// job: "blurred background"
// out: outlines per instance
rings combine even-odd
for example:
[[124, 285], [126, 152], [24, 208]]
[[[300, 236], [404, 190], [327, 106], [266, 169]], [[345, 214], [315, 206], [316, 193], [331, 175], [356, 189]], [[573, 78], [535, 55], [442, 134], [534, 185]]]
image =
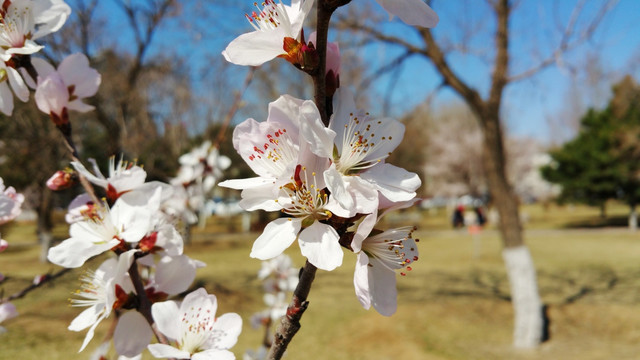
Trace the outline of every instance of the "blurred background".
[[[356, 0], [335, 12], [329, 39], [339, 42], [342, 59], [340, 84], [355, 91], [359, 105], [376, 117], [395, 117], [406, 125], [405, 139], [388, 161], [419, 174], [424, 182], [418, 193], [423, 200], [416, 208], [386, 219], [388, 225], [417, 225], [421, 256], [413, 271], [399, 281], [399, 312], [390, 319], [360, 308], [352, 288], [353, 256], [345, 256], [345, 265], [334, 273], [319, 272], [302, 329], [290, 347], [288, 358], [295, 359], [314, 352], [318, 359], [592, 359], [637, 359], [640, 352], [639, 240], [635, 208], [640, 196], [640, 6], [638, 0], [511, 1], [506, 64], [497, 55], [505, 46], [494, 39], [500, 16], [490, 0], [431, 1], [441, 21], [432, 32], [419, 31], [392, 19], [372, 0]], [[231, 65], [219, 54], [234, 37], [251, 29], [243, 14], [254, 10], [250, 1], [158, 0], [67, 0], [74, 12], [63, 28], [47, 41], [43, 56], [56, 63], [68, 53], [83, 52], [103, 77], [99, 93], [89, 101], [97, 110], [72, 116], [74, 139], [83, 158], [94, 158], [103, 166], [112, 154], [143, 164], [150, 180], [166, 181], [177, 175], [179, 157], [208, 139], [219, 144], [220, 152], [233, 160], [225, 179], [253, 176], [231, 145], [232, 126], [249, 117], [264, 121], [268, 103], [285, 93], [300, 98], [312, 98], [312, 87], [306, 76], [279, 58], [255, 69]], [[50, 192], [44, 183], [55, 171], [70, 165], [61, 140], [50, 121], [31, 103], [17, 103], [11, 119], [0, 114], [0, 177], [28, 197], [21, 219], [0, 229], [11, 246], [2, 256], [1, 268], [9, 280], [1, 288], [7, 295], [28, 285], [36, 275], [56, 271], [55, 267], [39, 261], [44, 248], [69, 237], [63, 213], [77, 191]], [[260, 282], [255, 278], [261, 262], [248, 257], [250, 246], [271, 215], [258, 213], [247, 215], [236, 210], [239, 193], [219, 189], [210, 197], [206, 225], [194, 228], [186, 254], [209, 264], [199, 272], [198, 282], [220, 298], [220, 312], [240, 312], [247, 324], [234, 350], [240, 359], [245, 349], [258, 347], [263, 334], [249, 325], [248, 317], [263, 307]], [[482, 157], [487, 128], [478, 111], [479, 100], [496, 106], [506, 164], [505, 175], [518, 199], [520, 220], [537, 269], [540, 293], [547, 310], [549, 339], [539, 349], [523, 352], [511, 349], [513, 317], [495, 210]], [[79, 286], [77, 270], [15, 302], [21, 316], [5, 324], [10, 332], [0, 335], [0, 359], [33, 358], [65, 359], [74, 357], [84, 335], [65, 330], [78, 311], [67, 306], [66, 297]], [[493, 93], [497, 71], [505, 72], [500, 97]], [[289, 251], [298, 267], [304, 264], [296, 249]], [[102, 324], [97, 339], [109, 332], [109, 324]], [[305, 34], [314, 28], [310, 19]]]

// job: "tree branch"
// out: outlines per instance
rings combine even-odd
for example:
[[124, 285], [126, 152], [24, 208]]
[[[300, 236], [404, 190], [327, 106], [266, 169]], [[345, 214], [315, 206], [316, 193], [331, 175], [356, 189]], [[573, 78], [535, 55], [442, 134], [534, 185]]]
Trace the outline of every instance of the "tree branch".
[[509, 60], [509, 48], [508, 50], [509, 37], [508, 22], [511, 8], [508, 0], [499, 0], [493, 5], [496, 12], [498, 24], [495, 36], [496, 50], [496, 56], [495, 63], [491, 79], [491, 85], [488, 102], [489, 106], [499, 109], [504, 88], [508, 82], [507, 76]]
[[301, 328], [300, 320], [308, 306], [309, 302], [307, 300], [310, 290], [317, 268], [307, 261], [304, 267], [301, 271], [299, 282], [294, 292], [292, 300], [287, 309], [286, 315], [281, 320], [275, 334], [273, 344], [266, 359], [273, 360], [281, 359], [288, 345], [297, 332]]
[[438, 44], [433, 37], [431, 30], [426, 28], [421, 28], [420, 33], [426, 45], [426, 52], [422, 52], [430, 59], [443, 78], [444, 82], [451, 87], [463, 97], [476, 112], [481, 111], [484, 106], [484, 103], [480, 95], [476, 90], [469, 87], [466, 83], [462, 81], [460, 77], [454, 73], [447, 61], [443, 52]]
[[617, 4], [618, 0], [608, 0], [601, 6], [599, 11], [589, 25], [581, 31], [579, 36], [575, 40], [571, 41], [572, 36], [575, 34], [575, 28], [577, 20], [586, 1], [581, 2], [575, 7], [563, 32], [562, 37], [557, 47], [549, 56], [530, 68], [519, 73], [508, 76], [507, 82], [513, 82], [522, 80], [532, 76], [544, 69], [555, 64], [559, 64], [563, 54], [582, 44], [591, 38], [606, 14]]
[[143, 315], [151, 327], [158, 341], [163, 344], [169, 344], [169, 342], [165, 336], [160, 332], [158, 330], [154, 322], [151, 311], [151, 303], [148, 297], [138, 270], [137, 260], [134, 260], [128, 271], [129, 275], [137, 294], [138, 302], [137, 311]]
[[0, 299], [0, 304], [3, 303], [22, 298], [30, 292], [58, 278], [62, 276], [71, 270], [70, 268], [63, 268], [57, 272], [50, 275], [48, 273], [46, 277], [36, 284], [37, 283], [33, 283], [27, 287], [22, 290], [11, 295], [4, 299]]

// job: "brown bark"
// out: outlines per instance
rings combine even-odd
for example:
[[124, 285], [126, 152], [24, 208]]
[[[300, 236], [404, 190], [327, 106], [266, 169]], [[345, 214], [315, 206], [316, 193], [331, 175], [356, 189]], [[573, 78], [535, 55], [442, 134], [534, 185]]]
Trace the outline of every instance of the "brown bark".
[[499, 226], [504, 246], [508, 248], [523, 245], [522, 231], [518, 211], [518, 202], [512, 187], [507, 180], [503, 133], [500, 118], [500, 109], [503, 91], [508, 81], [507, 76], [508, 72], [509, 56], [508, 50], [509, 42], [508, 23], [510, 12], [510, 5], [508, 0], [500, 0], [493, 5], [498, 21], [497, 31], [495, 35], [496, 51], [494, 70], [491, 77], [491, 85], [488, 99], [483, 100], [479, 93], [464, 82], [453, 71], [446, 60], [444, 53], [433, 37], [430, 29], [421, 29], [420, 32], [426, 47], [424, 54], [431, 60], [443, 78], [445, 83], [454, 89], [468, 104], [477, 118], [481, 127], [483, 135], [483, 163], [492, 200], [500, 216]]

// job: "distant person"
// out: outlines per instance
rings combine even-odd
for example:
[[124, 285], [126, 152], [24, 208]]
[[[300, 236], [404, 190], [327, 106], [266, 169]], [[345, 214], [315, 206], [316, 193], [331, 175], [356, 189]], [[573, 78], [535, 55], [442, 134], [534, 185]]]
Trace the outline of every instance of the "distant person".
[[481, 207], [476, 207], [475, 206], [474, 211], [476, 215], [476, 223], [481, 227], [483, 227], [486, 222], [486, 218]]
[[455, 210], [453, 214], [452, 220], [452, 224], [454, 228], [461, 228], [465, 226], [464, 217], [464, 206], [462, 205], [458, 205]]

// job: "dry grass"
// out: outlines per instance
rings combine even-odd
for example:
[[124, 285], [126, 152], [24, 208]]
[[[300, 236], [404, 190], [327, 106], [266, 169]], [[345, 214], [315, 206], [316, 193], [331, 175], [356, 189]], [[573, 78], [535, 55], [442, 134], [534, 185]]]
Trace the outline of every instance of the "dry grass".
[[[311, 304], [303, 319], [303, 327], [290, 346], [287, 359], [423, 359], [427, 360], [462, 359], [636, 359], [640, 356], [640, 286], [640, 234], [633, 234], [624, 229], [570, 230], [563, 229], [567, 223], [597, 217], [597, 212], [578, 208], [578, 220], [566, 209], [554, 208], [548, 214], [531, 207], [532, 223], [525, 236], [537, 266], [541, 294], [551, 316], [551, 340], [535, 351], [516, 351], [511, 348], [512, 309], [508, 297], [508, 286], [502, 263], [498, 234], [492, 229], [480, 234], [481, 256], [473, 258], [473, 239], [464, 231], [443, 230], [447, 227], [446, 215], [426, 216], [419, 219], [424, 229], [417, 232], [420, 242], [420, 260], [406, 277], [399, 278], [399, 312], [387, 318], [361, 308], [354, 295], [352, 279], [355, 257], [345, 252], [345, 265], [333, 272], [319, 271], [310, 296]], [[85, 334], [65, 330], [70, 321], [79, 313], [79, 309], [67, 307], [66, 297], [76, 288], [80, 271], [73, 271], [51, 286], [46, 286], [14, 302], [22, 315], [4, 324], [10, 331], [0, 336], [0, 359], [56, 359], [87, 358], [108, 330], [109, 323], [102, 324], [85, 354], [76, 354]], [[212, 224], [204, 231], [196, 233], [191, 246], [185, 250], [188, 255], [208, 263], [207, 267], [199, 271], [198, 281], [218, 296], [221, 312], [239, 312], [245, 320], [245, 327], [234, 350], [240, 359], [245, 349], [258, 347], [262, 333], [249, 327], [248, 320], [252, 313], [262, 309], [260, 284], [254, 277], [261, 263], [247, 257], [255, 234], [214, 235], [214, 231], [227, 230], [230, 226], [224, 221]], [[35, 274], [56, 270], [54, 266], [37, 263], [39, 248], [33, 243], [32, 226], [19, 224], [6, 233], [12, 247], [1, 255], [0, 269], [14, 278], [3, 286], [5, 293], [11, 293], [29, 283]], [[298, 249], [294, 246], [289, 252], [298, 264], [303, 264]], [[552, 218], [551, 229], [543, 229], [544, 217]], [[94, 259], [87, 267], [95, 268], [102, 260]], [[59, 236], [63, 237], [64, 228], [60, 228]]]

